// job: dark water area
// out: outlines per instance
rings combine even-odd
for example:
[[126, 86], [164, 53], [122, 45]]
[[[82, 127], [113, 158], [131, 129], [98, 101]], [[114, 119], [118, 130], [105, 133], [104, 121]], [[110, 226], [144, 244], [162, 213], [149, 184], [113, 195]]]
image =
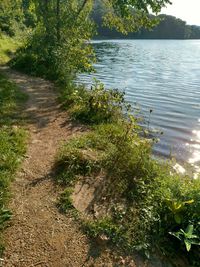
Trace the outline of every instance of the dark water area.
[[127, 100], [134, 106], [139, 106], [144, 117], [149, 121], [149, 110], [153, 110], [150, 120], [150, 127], [165, 132], [160, 138], [160, 142], [154, 147], [154, 154], [162, 157], [167, 158], [172, 154], [180, 164], [189, 163], [193, 168], [195, 173], [200, 171], [200, 40], [111, 40], [107, 41], [94, 41], [94, 45], [97, 55], [98, 61], [95, 67], [96, 73], [88, 75], [81, 75], [79, 79], [86, 84], [93, 82], [93, 77], [104, 83], [109, 88], [116, 88], [125, 91]]

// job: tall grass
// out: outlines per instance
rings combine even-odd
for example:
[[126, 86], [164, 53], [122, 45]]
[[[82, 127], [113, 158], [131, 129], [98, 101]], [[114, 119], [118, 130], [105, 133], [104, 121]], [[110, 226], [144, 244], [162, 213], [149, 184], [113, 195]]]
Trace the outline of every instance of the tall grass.
[[[21, 126], [21, 118], [17, 116], [21, 106], [26, 100], [26, 95], [19, 90], [12, 82], [8, 81], [7, 77], [0, 73], [0, 231], [2, 231], [5, 225], [5, 222], [11, 217], [11, 212], [6, 208], [9, 197], [9, 186], [15, 175], [17, 170], [19, 167], [26, 149], [26, 137], [27, 135], [25, 131]], [[1, 249], [2, 252], [2, 246]]]

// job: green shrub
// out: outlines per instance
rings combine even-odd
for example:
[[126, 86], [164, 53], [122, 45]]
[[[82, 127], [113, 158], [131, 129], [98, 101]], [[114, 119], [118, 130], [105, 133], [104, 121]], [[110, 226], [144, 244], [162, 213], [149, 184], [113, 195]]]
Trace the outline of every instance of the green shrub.
[[87, 89], [82, 86], [78, 87], [79, 86], [74, 86], [74, 90], [68, 87], [65, 88], [61, 99], [65, 106], [69, 108], [70, 113], [73, 118], [82, 122], [90, 124], [98, 124], [102, 123], [115, 122], [123, 117], [122, 109], [125, 113], [128, 110], [129, 106], [124, 99], [124, 93], [117, 90], [106, 90], [103, 84], [96, 82], [94, 86], [89, 89]]
[[[92, 47], [88, 41], [94, 33], [94, 23], [90, 20], [89, 13], [89, 9], [87, 8], [74, 20], [77, 15], [77, 10], [76, 3], [72, 3], [72, 1], [64, 2], [60, 1], [60, 5], [59, 24], [57, 15], [55, 12], [53, 3], [46, 3], [48, 10], [43, 7], [44, 3], [33, 4], [35, 7], [35, 13], [36, 17], [33, 22], [37, 21], [35, 28], [31, 31], [23, 48], [19, 49], [11, 63], [11, 66], [17, 69], [31, 74], [48, 78], [50, 80], [58, 81], [62, 83], [67, 83], [69, 76], [74, 78], [76, 74], [85, 71], [91, 71], [93, 62], [95, 57]], [[58, 29], [58, 23], [59, 25], [59, 32]]]
[[[198, 266], [193, 262], [199, 260], [198, 253], [199, 249], [194, 243], [189, 252], [187, 252], [183, 241], [175, 238], [170, 233], [174, 233], [187, 228], [191, 223], [194, 227], [193, 233], [198, 239], [200, 235], [199, 229], [200, 207], [200, 181], [192, 179], [186, 176], [179, 175], [173, 170], [171, 161], [159, 162], [151, 157], [151, 153], [152, 141], [141, 137], [140, 134], [140, 129], [135, 121], [131, 122], [118, 121], [118, 123], [110, 123], [94, 126], [90, 132], [71, 140], [61, 150], [60, 155], [61, 162], [64, 166], [60, 165], [62, 171], [67, 174], [73, 165], [73, 175], [88, 176], [85, 166], [89, 165], [94, 166], [83, 160], [83, 154], [89, 151], [96, 155], [95, 160], [95, 166], [98, 166], [98, 170], [102, 170], [106, 177], [107, 189], [104, 193], [107, 200], [110, 204], [109, 218], [104, 218], [98, 219], [93, 222], [86, 222], [86, 229], [90, 236], [96, 237], [103, 235], [107, 236], [109, 243], [113, 243], [118, 246], [130, 252], [134, 250], [141, 250], [147, 253], [158, 250], [165, 255], [170, 255], [172, 259], [187, 253], [187, 258], [192, 266]], [[98, 174], [94, 171], [89, 174], [94, 178]]]

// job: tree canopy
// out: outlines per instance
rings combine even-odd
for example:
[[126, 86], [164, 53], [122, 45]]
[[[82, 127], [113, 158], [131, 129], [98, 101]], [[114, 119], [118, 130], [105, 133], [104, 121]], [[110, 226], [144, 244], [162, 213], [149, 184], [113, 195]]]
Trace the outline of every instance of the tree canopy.
[[[103, 25], [116, 30], [124, 34], [131, 32], [137, 31], [142, 28], [150, 28], [158, 23], [157, 17], [149, 16], [149, 13], [157, 14], [163, 6], [171, 2], [168, 0], [71, 0], [45, 0], [41, 1], [35, 0], [3, 0], [0, 4], [0, 21], [5, 21], [0, 26], [1, 30], [9, 32], [15, 23], [20, 27], [25, 27], [31, 29], [29, 32], [29, 37], [24, 47], [18, 54], [14, 63], [17, 66], [23, 67], [27, 70], [27, 63], [30, 67], [30, 72], [45, 75], [54, 79], [60, 79], [65, 80], [68, 75], [73, 76], [82, 71], [91, 71], [95, 57], [89, 42], [96, 34], [96, 27], [92, 15], [97, 8], [104, 11], [100, 14]], [[10, 11], [5, 13], [5, 6]], [[7, 20], [6, 14], [10, 14]]]
[[[41, 19], [44, 14], [47, 22], [47, 15], [55, 15], [57, 20], [62, 19], [57, 15], [65, 8], [69, 7], [69, 4], [73, 9], [74, 13], [71, 19], [77, 20], [83, 12], [92, 12], [92, 9], [98, 7], [103, 8], [106, 12], [103, 13], [103, 20], [105, 25], [117, 28], [117, 30], [127, 33], [129, 31], [134, 31], [142, 26], [149, 25], [149, 17], [146, 16], [150, 12], [156, 14], [162, 10], [160, 9], [171, 1], [167, 0], [94, 0], [51, 0], [47, 1], [27, 0], [2, 0], [0, 3], [0, 29], [9, 32], [13, 25], [14, 22], [23, 22], [27, 26], [34, 27], [38, 18]], [[55, 24], [59, 25], [55, 20]], [[54, 27], [54, 24], [50, 25]]]

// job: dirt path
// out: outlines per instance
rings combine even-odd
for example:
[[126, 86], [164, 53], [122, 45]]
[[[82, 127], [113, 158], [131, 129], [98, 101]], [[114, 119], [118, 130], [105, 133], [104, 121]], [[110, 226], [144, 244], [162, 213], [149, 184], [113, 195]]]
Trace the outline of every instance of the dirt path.
[[27, 154], [21, 169], [17, 176], [15, 181], [12, 186], [12, 192], [13, 196], [10, 204], [10, 208], [14, 214], [11, 224], [5, 232], [5, 238], [6, 248], [4, 257], [3, 266], [10, 267], [29, 267], [34, 266], [47, 267], [54, 267], [109, 266], [113, 266], [108, 258], [100, 257], [99, 259], [87, 261], [91, 251], [90, 243], [73, 220], [59, 213], [56, 207], [56, 203], [58, 195], [58, 190], [52, 180], [52, 167], [57, 149], [61, 141], [66, 139], [74, 133], [81, 130], [79, 127], [73, 127], [69, 120], [66, 113], [61, 110], [56, 100], [56, 95], [51, 84], [39, 78], [32, 78], [22, 74], [7, 70], [8, 76], [24, 91], [30, 96], [24, 111], [29, 120], [29, 130], [30, 136]]

